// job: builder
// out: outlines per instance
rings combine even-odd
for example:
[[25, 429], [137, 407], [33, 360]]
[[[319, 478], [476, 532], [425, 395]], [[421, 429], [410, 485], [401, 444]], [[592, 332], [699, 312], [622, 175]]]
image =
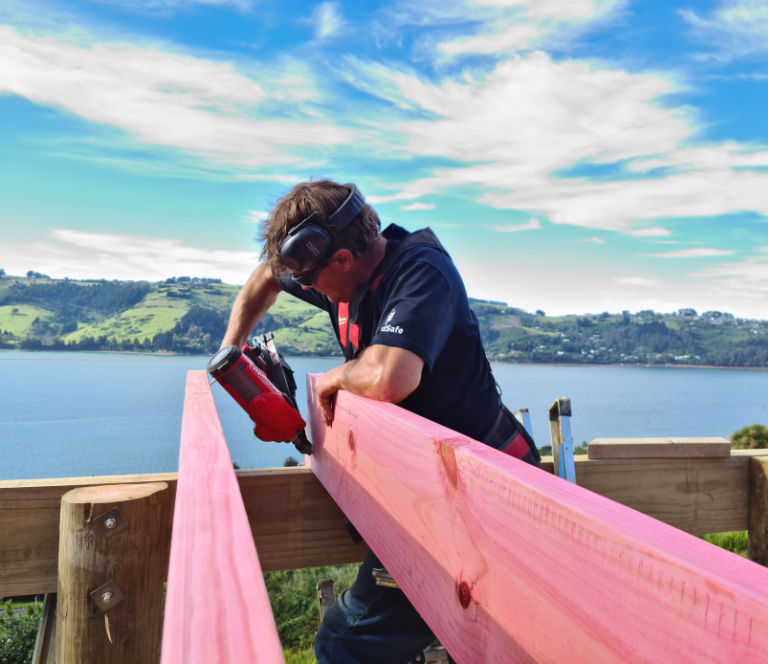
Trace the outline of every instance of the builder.
[[[324, 375], [315, 385], [325, 424], [333, 420], [333, 396], [340, 389], [380, 401], [390, 402], [537, 466], [540, 460], [534, 444], [501, 402], [482, 344], [477, 320], [470, 308], [462, 279], [447, 252], [429, 228], [412, 234], [393, 224], [381, 233], [379, 217], [354, 185], [322, 180], [298, 184], [277, 203], [262, 226], [262, 262], [236, 297], [223, 345], [240, 345], [283, 290], [328, 312], [347, 361]], [[314, 645], [319, 664], [408, 662], [425, 648], [435, 637], [400, 590], [376, 585], [371, 571], [382, 566], [373, 552], [367, 556], [352, 587], [344, 593], [325, 616]]]

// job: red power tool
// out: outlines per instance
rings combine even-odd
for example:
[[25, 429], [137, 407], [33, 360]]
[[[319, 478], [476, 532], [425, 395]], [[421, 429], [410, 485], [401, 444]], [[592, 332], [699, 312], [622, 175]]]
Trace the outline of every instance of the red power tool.
[[298, 410], [295, 397], [296, 385], [292, 371], [276, 348], [272, 332], [251, 341], [247, 340], [241, 349], [234, 345], [223, 348], [209, 360], [207, 371], [237, 402], [247, 413], [255, 424], [254, 433], [261, 441], [292, 442], [298, 451], [304, 454], [312, 454], [313, 449], [304, 432], [306, 424]]

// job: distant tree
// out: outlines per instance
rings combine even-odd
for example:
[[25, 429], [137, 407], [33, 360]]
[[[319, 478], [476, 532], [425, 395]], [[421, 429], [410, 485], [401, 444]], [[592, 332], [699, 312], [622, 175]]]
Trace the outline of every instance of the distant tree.
[[624, 310], [622, 313], [622, 325], [629, 325], [631, 321], [630, 320], [630, 314], [628, 310]]
[[31, 270], [29, 270], [26, 274], [26, 275], [28, 278], [32, 278], [34, 276], [35, 272]]
[[294, 457], [290, 456], [289, 457], [285, 459], [283, 466], [286, 467], [297, 467], [299, 464], [297, 460]]
[[730, 437], [732, 449], [763, 449], [768, 448], [768, 428], [761, 424], [755, 424], [745, 427], [733, 433]]
[[538, 316], [544, 316], [546, 315], [544, 311], [540, 309], [536, 309], [535, 314]]
[[13, 317], [19, 314], [19, 309], [15, 307], [11, 309], [11, 316]]
[[0, 269], [0, 279], [2, 279], [5, 275], [5, 271], [4, 269]]

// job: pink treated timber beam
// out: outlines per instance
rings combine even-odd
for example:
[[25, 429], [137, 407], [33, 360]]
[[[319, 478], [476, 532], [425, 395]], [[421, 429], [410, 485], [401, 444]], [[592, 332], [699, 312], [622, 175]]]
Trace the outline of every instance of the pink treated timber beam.
[[180, 459], [172, 537], [162, 647], [161, 664], [260, 664], [285, 663], [257, 554], [233, 466], [219, 420], [206, 372], [190, 371], [188, 375], [182, 427]]
[[729, 664], [768, 661], [768, 570], [615, 502], [543, 472], [399, 408], [342, 392], [337, 395], [334, 426], [326, 429], [319, 415], [314, 390], [314, 376], [307, 378], [311, 435], [315, 448], [311, 468], [459, 664], [524, 662], [655, 663]]

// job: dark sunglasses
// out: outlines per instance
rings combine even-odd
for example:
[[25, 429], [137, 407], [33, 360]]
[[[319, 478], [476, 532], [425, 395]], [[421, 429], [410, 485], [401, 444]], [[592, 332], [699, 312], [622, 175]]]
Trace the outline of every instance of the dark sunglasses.
[[291, 273], [291, 277], [293, 281], [303, 286], [314, 288], [320, 273], [326, 266], [326, 261], [323, 262], [310, 269], [299, 274], [295, 274]]

